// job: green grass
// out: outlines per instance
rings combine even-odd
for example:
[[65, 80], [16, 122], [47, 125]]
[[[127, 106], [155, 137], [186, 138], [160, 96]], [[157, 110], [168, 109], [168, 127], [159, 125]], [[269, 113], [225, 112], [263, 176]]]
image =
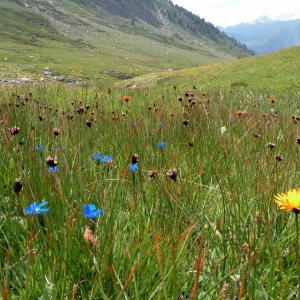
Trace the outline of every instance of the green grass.
[[[299, 50], [295, 48], [279, 55], [265, 56], [197, 69], [145, 77], [138, 81], [129, 81], [138, 85], [130, 90], [107, 84], [76, 87], [52, 84], [33, 86], [2, 86], [0, 91], [1, 103], [1, 132], [0, 149], [2, 156], [0, 167], [0, 262], [3, 299], [43, 299], [175, 299], [182, 297], [205, 299], [291, 299], [299, 296], [299, 269], [296, 262], [295, 247], [295, 227], [293, 214], [278, 210], [273, 200], [275, 194], [300, 185], [299, 178], [299, 125], [291, 116], [299, 114], [300, 96], [297, 87], [297, 67], [288, 73]], [[38, 216], [26, 216], [22, 210], [34, 201], [48, 201], [49, 212]], [[85, 219], [82, 212], [83, 204], [93, 203], [106, 211], [94, 222]], [[92, 159], [93, 153], [113, 154], [112, 164], [98, 163]], [[57, 156], [59, 172], [48, 173], [45, 158]], [[83, 239], [86, 226], [90, 227], [98, 241], [96, 247]], [[139, 167], [134, 177], [127, 168], [133, 154], [138, 154]], [[23, 189], [18, 196], [12, 191], [16, 178], [22, 179]], [[174, 181], [166, 175], [171, 168], [178, 169], [178, 179]], [[8, 130], [14, 126], [20, 127], [18, 135], [10, 135]], [[275, 79], [263, 83], [269, 68]], [[152, 180], [147, 173], [155, 169], [159, 175]], [[167, 142], [162, 151], [155, 144], [160, 141]], [[236, 110], [247, 110], [246, 114], [240, 117], [235, 114]], [[60, 135], [53, 137], [52, 128], [60, 128]], [[267, 101], [270, 95], [279, 98], [274, 104]], [[120, 100], [125, 94], [133, 99], [127, 103]], [[45, 147], [39, 151], [33, 150], [38, 144]], [[268, 143], [276, 144], [272, 150], [267, 147]], [[189, 97], [183, 96], [186, 89], [190, 90]], [[92, 122], [90, 129], [86, 124], [87, 119]], [[233, 84], [239, 80], [248, 84]], [[221, 127], [226, 127], [226, 132], [222, 134]], [[254, 71], [257, 77], [250, 76]]]
[[255, 93], [266, 90], [274, 92], [279, 94], [291, 89], [299, 89], [300, 85], [300, 69], [299, 65], [295, 63], [299, 58], [300, 54], [300, 47], [292, 47], [268, 54], [230, 61], [223, 63], [209, 64], [192, 68], [188, 68], [171, 72], [164, 72], [148, 74], [130, 80], [130, 83], [139, 87], [149, 87], [153, 88], [157, 87], [175, 85], [182, 89], [192, 84], [197, 86], [198, 88], [211, 90], [222, 89], [230, 90], [234, 93], [245, 90], [247, 91], [251, 90]]

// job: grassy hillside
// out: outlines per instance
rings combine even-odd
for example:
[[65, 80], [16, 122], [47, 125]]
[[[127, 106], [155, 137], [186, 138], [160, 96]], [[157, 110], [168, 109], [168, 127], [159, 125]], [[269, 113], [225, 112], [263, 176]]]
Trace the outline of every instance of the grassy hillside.
[[293, 47], [291, 48], [282, 50], [274, 53], [235, 60], [223, 63], [214, 64], [170, 72], [148, 74], [128, 81], [127, 84], [139, 87], [156, 87], [176, 85], [180, 88], [195, 85], [202, 89], [229, 89], [236, 90], [240, 89], [256, 91], [270, 89], [278, 92], [300, 88], [300, 66], [296, 63], [300, 57], [300, 47]]
[[[172, 4], [167, 1], [151, 1], [149, 8], [152, 14], [145, 14], [145, 6], [140, 6], [134, 1], [124, 2], [124, 10], [116, 11], [116, 2], [98, 1], [61, 1], [17, 0], [13, 1], [3, 0], [0, 4], [0, 27], [2, 34], [0, 44], [0, 77], [27, 77], [37, 79], [44, 77], [45, 68], [50, 69], [52, 75], [61, 78], [70, 77], [83, 80], [87, 78], [101, 81], [121, 79], [156, 71], [161, 71], [169, 69], [177, 69], [233, 59], [239, 56], [245, 56], [249, 55], [243, 47], [221, 33], [210, 24], [206, 24], [203, 20]], [[131, 15], [121, 14], [122, 11], [129, 11]], [[137, 17], [135, 19], [132, 14], [135, 10]], [[185, 19], [182, 25], [177, 20]], [[187, 22], [189, 15], [192, 21]], [[134, 11], [130, 5], [135, 7]]]

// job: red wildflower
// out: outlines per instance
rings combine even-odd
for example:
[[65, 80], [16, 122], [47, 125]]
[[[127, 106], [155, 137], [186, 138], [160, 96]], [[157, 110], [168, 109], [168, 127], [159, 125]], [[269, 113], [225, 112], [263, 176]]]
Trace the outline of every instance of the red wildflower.
[[132, 97], [130, 96], [124, 96], [120, 99], [123, 101], [127, 102], [132, 100]]
[[268, 100], [269, 102], [273, 103], [279, 99], [275, 97], [269, 97]]
[[240, 117], [246, 114], [247, 113], [243, 110], [237, 110], [236, 109], [235, 114]]

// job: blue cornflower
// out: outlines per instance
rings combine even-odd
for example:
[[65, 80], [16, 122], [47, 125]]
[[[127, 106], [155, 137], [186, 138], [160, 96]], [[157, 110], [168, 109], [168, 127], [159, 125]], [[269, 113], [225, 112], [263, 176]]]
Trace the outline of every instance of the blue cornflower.
[[35, 148], [35, 151], [39, 151], [43, 149], [45, 147], [42, 145], [38, 145], [40, 146], [35, 146], [34, 150]]
[[46, 212], [50, 211], [49, 210], [48, 208], [44, 208], [44, 207], [48, 202], [47, 203], [46, 201], [39, 204], [38, 204], [35, 202], [31, 204], [23, 210], [26, 215], [32, 214], [36, 214], [34, 215], [40, 214]]
[[97, 153], [93, 154], [93, 159], [98, 160], [100, 160], [101, 159], [103, 155], [100, 153]]
[[138, 168], [138, 163], [134, 163], [136, 164], [129, 164], [128, 167], [132, 173], [136, 173], [135, 172]]
[[58, 167], [56, 166], [52, 166], [54, 167], [49, 167], [48, 170], [49, 173], [54, 173], [58, 171]]
[[158, 142], [157, 141], [157, 145], [161, 150], [165, 145], [166, 143], [162, 141]]
[[112, 155], [105, 155], [107, 156], [103, 156], [100, 160], [101, 162], [109, 164], [112, 160]]
[[95, 205], [93, 204], [86, 204], [88, 205], [83, 205], [83, 213], [86, 218], [91, 219], [96, 219], [100, 214], [104, 213], [105, 210], [103, 209], [97, 209]]

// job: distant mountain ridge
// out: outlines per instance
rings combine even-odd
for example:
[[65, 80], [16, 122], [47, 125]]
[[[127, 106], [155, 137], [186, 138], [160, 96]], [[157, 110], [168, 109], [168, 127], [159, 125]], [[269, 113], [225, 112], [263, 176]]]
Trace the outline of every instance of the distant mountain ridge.
[[262, 17], [257, 20], [252, 22], [246, 23], [242, 23], [224, 28], [223, 29], [228, 35], [247, 45], [248, 48], [259, 54], [270, 52], [284, 48], [300, 44], [300, 19], [290, 20], [286, 21], [272, 20], [266, 17]]

